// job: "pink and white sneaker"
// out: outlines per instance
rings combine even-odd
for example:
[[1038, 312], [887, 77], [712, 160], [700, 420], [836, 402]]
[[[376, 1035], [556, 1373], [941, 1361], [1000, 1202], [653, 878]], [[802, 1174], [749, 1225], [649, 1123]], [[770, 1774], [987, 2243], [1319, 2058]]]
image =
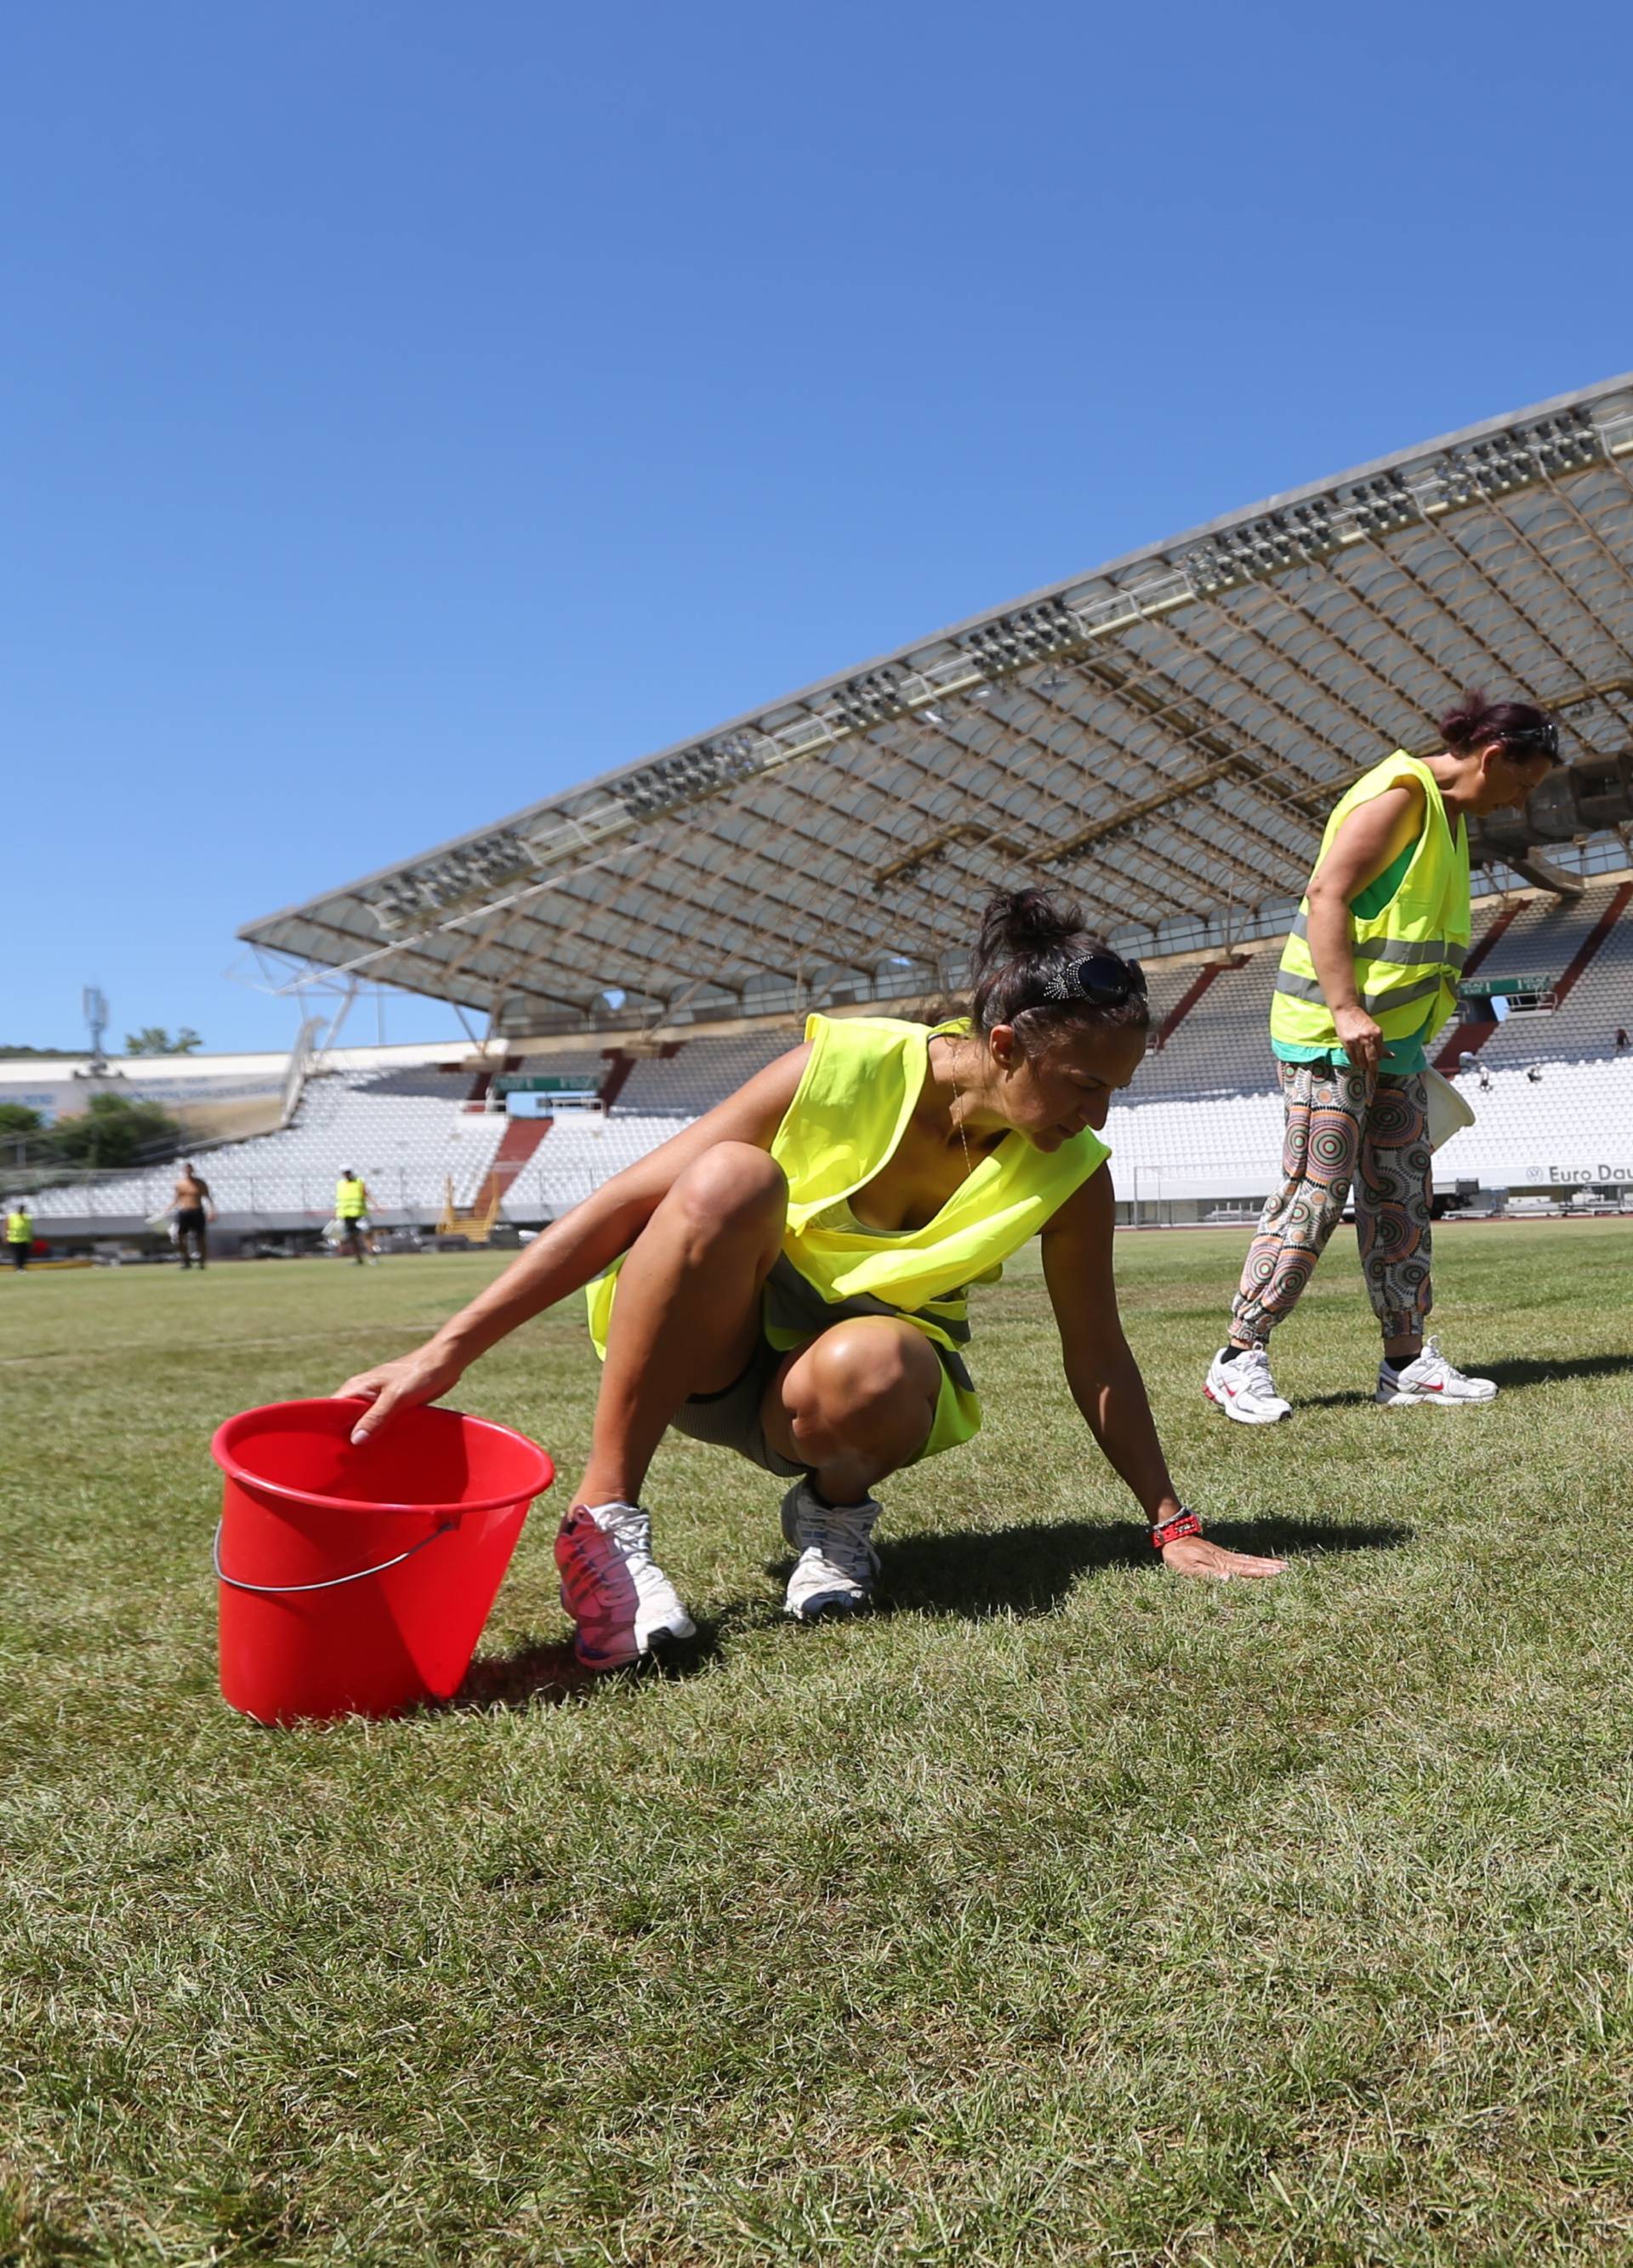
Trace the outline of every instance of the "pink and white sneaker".
[[1269, 1425], [1291, 1416], [1291, 1405], [1276, 1390], [1265, 1347], [1256, 1345], [1240, 1351], [1227, 1362], [1230, 1347], [1221, 1347], [1211, 1362], [1203, 1389], [1208, 1399], [1222, 1408], [1228, 1418], [1243, 1425]]
[[595, 1506], [574, 1506], [562, 1524], [554, 1547], [563, 1609], [577, 1625], [574, 1650], [584, 1667], [599, 1671], [631, 1665], [666, 1643], [680, 1643], [695, 1637], [695, 1628], [673, 1587], [651, 1556], [651, 1515], [640, 1506], [615, 1502]]
[[1443, 1407], [1486, 1403], [1496, 1398], [1498, 1389], [1495, 1381], [1464, 1374], [1441, 1354], [1437, 1338], [1428, 1337], [1419, 1355], [1399, 1367], [1386, 1359], [1380, 1363], [1375, 1402], [1381, 1406], [1402, 1406], [1431, 1403]]

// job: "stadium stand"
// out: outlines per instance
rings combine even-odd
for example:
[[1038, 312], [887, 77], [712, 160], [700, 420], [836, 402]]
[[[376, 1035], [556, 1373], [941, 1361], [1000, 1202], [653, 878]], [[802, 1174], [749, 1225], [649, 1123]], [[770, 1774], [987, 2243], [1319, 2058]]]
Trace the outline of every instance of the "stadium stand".
[[[377, 1092], [377, 1081], [354, 1074], [326, 1074], [309, 1079], [294, 1122], [283, 1130], [200, 1153], [200, 1161], [220, 1214], [246, 1223], [325, 1219], [332, 1210], [335, 1181], [345, 1166], [363, 1172], [380, 1214], [426, 1210], [440, 1204], [445, 1180], [452, 1176], [457, 1204], [473, 1203], [498, 1146], [506, 1121], [501, 1116], [471, 1111], [446, 1096]], [[139, 1224], [170, 1202], [175, 1174], [173, 1166], [162, 1166], [40, 1193], [34, 1211], [40, 1221]]]
[[671, 1138], [677, 1130], [677, 1117], [616, 1113], [562, 1115], [511, 1185], [504, 1206], [508, 1218], [524, 1222], [550, 1218], [581, 1202], [600, 1183]]
[[[1629, 950], [1633, 927], [1621, 917], [1611, 924], [1589, 963], [1563, 990], [1556, 1009], [1514, 1015], [1496, 1027], [1477, 1052], [1491, 1068], [1537, 1059], [1581, 1060], [1614, 1055], [1615, 1028], [1627, 1023]], [[1588, 891], [1572, 906], [1546, 897], [1526, 903], [1481, 968], [1482, 977], [1541, 976], [1560, 988], [1622, 890], [1600, 888]]]
[[1461, 1075], [1457, 1083], [1476, 1110], [1476, 1124], [1459, 1134], [1440, 1155], [1445, 1179], [1475, 1179], [1485, 1189], [1590, 1187], [1625, 1189], [1633, 1202], [1633, 1060], [1547, 1063], [1538, 1082], [1517, 1067], [1492, 1069], [1483, 1090], [1474, 1075]]
[[1268, 1090], [1276, 1084], [1268, 1043], [1268, 1018], [1280, 947], [1276, 942], [1232, 957], [1238, 965], [1223, 967], [1160, 1050], [1150, 1052], [1135, 1084], [1142, 1100]]
[[1280, 1096], [1270, 1091], [1217, 1095], [1207, 1100], [1136, 1101], [1129, 1099], [1113, 1106], [1105, 1133], [1114, 1152], [1114, 1176], [1120, 1200], [1263, 1197], [1280, 1154], [1282, 1133]]
[[585, 1088], [600, 1088], [609, 1070], [608, 1050], [599, 1048], [592, 1049], [563, 1049], [523, 1055], [512, 1059], [512, 1075], [527, 1076], [538, 1075], [581, 1080]]
[[681, 1044], [673, 1056], [637, 1057], [618, 1095], [619, 1112], [663, 1113], [694, 1117], [713, 1107], [763, 1067], [799, 1043], [803, 1034], [798, 1027], [782, 1026], [767, 1032], [695, 1041]]
[[1190, 963], [1166, 968], [1158, 965], [1145, 969], [1151, 1019], [1150, 1051], [1159, 1054], [1172, 1044], [1184, 1021], [1200, 1004], [1229, 962], [1229, 955], [1214, 954]]
[[432, 1099], [460, 1105], [470, 1099], [474, 1079], [470, 1070], [426, 1067], [395, 1070], [368, 1079], [367, 1092], [378, 1097], [410, 1097]]
[[[504, 1220], [531, 1226], [570, 1209], [602, 1181], [659, 1145], [798, 1041], [800, 1030], [783, 1020], [774, 1027], [666, 1040], [666, 1055], [635, 1054], [614, 1106], [563, 1108], [550, 1121], [519, 1121], [468, 1101], [472, 1072], [430, 1066], [320, 1074], [310, 1079], [294, 1123], [280, 1132], [206, 1152], [202, 1163], [226, 1225], [312, 1225], [327, 1217], [335, 1174], [346, 1164], [364, 1170], [383, 1217], [434, 1219], [451, 1176], [457, 1204], [468, 1208], [494, 1189]], [[1267, 1026], [1280, 948], [1275, 939], [1206, 962], [1193, 958], [1150, 969], [1154, 1038], [1182, 1003], [1190, 1003], [1113, 1110], [1107, 1127], [1120, 1202], [1143, 1217], [1198, 1221], [1220, 1208], [1252, 1209], [1263, 1197], [1280, 1156], [1280, 1107]], [[1499, 1189], [1632, 1189], [1633, 1049], [1616, 1050], [1615, 1032], [1633, 1026], [1633, 908], [1622, 907], [1559, 1010], [1495, 1025], [1460, 1079], [1479, 1122], [1441, 1153], [1438, 1184]], [[1627, 884], [1598, 887], [1568, 907], [1548, 895], [1488, 902], [1476, 910], [1475, 945], [1495, 934], [1486, 974], [1560, 974], [1581, 951]], [[166, 1167], [39, 1195], [42, 1233], [54, 1224], [130, 1228], [168, 1202], [174, 1171]], [[622, 1053], [614, 1042], [607, 1050], [544, 1050], [520, 1058], [522, 1071], [595, 1081]]]

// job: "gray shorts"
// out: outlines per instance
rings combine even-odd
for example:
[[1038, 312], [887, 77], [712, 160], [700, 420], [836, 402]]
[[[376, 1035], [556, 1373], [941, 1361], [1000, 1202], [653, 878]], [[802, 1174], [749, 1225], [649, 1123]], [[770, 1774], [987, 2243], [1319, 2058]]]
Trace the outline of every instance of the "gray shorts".
[[[695, 1395], [685, 1402], [671, 1422], [674, 1428], [692, 1439], [735, 1451], [775, 1476], [795, 1478], [813, 1469], [784, 1459], [767, 1440], [761, 1412], [765, 1392], [786, 1355], [762, 1335], [745, 1369], [732, 1385], [713, 1395]], [[849, 1316], [896, 1314], [882, 1301], [861, 1295], [843, 1303], [827, 1303], [783, 1255], [779, 1256], [763, 1290], [762, 1316], [771, 1328], [798, 1336], [801, 1347]], [[969, 1373], [958, 1352], [937, 1344], [943, 1373], [938, 1418], [922, 1455], [961, 1437], [948, 1423], [956, 1417], [957, 1388], [970, 1388]]]
[[674, 1429], [694, 1440], [734, 1451], [778, 1477], [798, 1477], [811, 1469], [785, 1460], [767, 1440], [761, 1414], [763, 1397], [785, 1356], [762, 1337], [741, 1374], [731, 1386], [714, 1394], [692, 1396], [684, 1403], [672, 1421]]

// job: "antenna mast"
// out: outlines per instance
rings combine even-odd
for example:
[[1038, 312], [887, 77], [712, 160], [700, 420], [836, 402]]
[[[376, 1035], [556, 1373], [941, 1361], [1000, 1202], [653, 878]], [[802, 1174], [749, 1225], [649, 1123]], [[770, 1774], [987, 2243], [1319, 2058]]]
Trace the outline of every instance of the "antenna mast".
[[84, 987], [82, 993], [82, 1012], [91, 1035], [91, 1061], [89, 1068], [93, 1072], [104, 1072], [108, 1069], [103, 1042], [108, 1021], [108, 1009], [106, 997], [99, 986]]

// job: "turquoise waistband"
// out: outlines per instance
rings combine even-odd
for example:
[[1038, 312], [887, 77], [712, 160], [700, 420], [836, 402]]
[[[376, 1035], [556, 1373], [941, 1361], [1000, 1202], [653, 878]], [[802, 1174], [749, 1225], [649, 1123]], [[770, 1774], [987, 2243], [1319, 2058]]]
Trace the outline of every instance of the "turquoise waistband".
[[[1427, 1068], [1427, 1055], [1422, 1038], [1415, 1036], [1385, 1046], [1379, 1060], [1379, 1071], [1395, 1076], [1410, 1076]], [[1342, 1048], [1297, 1044], [1272, 1040], [1273, 1053], [1279, 1061], [1334, 1064], [1349, 1061]]]

